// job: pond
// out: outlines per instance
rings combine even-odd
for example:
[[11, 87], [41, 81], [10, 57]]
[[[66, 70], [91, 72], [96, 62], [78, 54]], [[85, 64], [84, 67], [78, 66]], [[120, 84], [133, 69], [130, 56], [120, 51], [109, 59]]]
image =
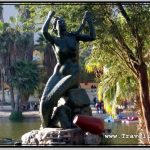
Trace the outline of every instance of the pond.
[[14, 139], [18, 140], [16, 139], [21, 139], [21, 137], [23, 134], [32, 130], [35, 130], [40, 128], [40, 119], [38, 118], [26, 118], [21, 122], [13, 122], [6, 118], [0, 118], [0, 130], [1, 128], [0, 134], [0, 138], [9, 138]]
[[106, 126], [107, 128], [111, 128], [112, 131], [110, 135], [112, 136], [109, 136], [109, 134], [106, 134], [105, 139], [108, 140], [106, 139], [110, 140], [112, 145], [137, 145], [138, 143], [138, 138], [136, 137], [137, 135], [137, 123], [131, 123], [127, 124], [121, 123], [107, 123]]
[[[17, 140], [21, 140], [20, 139], [23, 134], [32, 130], [36, 130], [40, 128], [40, 125], [41, 123], [39, 118], [26, 118], [21, 122], [13, 122], [8, 119], [4, 118], [1, 118], [0, 121], [0, 130], [1, 128], [0, 134], [0, 138], [9, 138]], [[117, 137], [105, 137], [105, 139], [111, 141], [111, 145], [135, 145], [138, 143], [138, 139], [136, 138], [123, 138], [122, 134], [133, 135], [137, 134], [136, 133], [136, 123], [127, 124], [117, 123], [106, 123], [106, 128], [110, 128], [112, 129], [112, 133], [109, 135], [117, 135]]]

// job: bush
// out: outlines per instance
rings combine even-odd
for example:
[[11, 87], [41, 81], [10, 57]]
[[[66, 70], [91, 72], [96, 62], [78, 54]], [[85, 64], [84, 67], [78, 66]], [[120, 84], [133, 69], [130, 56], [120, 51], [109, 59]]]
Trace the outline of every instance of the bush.
[[14, 121], [22, 121], [23, 119], [23, 117], [22, 112], [14, 111], [10, 113], [12, 114], [9, 116], [10, 121], [11, 120]]

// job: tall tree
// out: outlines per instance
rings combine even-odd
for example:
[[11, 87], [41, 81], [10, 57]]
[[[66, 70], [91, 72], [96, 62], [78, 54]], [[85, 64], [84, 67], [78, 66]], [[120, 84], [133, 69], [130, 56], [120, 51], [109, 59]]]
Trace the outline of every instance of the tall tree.
[[23, 46], [25, 46], [24, 57], [26, 60], [32, 61], [33, 56], [34, 44], [34, 26], [35, 25], [31, 24], [27, 27], [24, 23], [25, 22], [31, 18], [30, 11], [28, 5], [15, 5], [17, 10], [18, 10], [19, 13], [17, 17], [17, 22], [19, 19], [19, 23], [20, 22], [22, 27], [21, 28], [23, 29], [21, 29], [25, 34], [25, 36], [28, 35], [28, 39], [26, 44]]
[[[17, 8], [19, 13], [17, 17], [10, 17], [11, 27], [9, 26], [7, 29], [7, 36], [11, 38], [7, 41], [8, 46], [9, 45], [6, 50], [8, 51], [6, 59], [7, 65], [7, 76], [9, 80], [10, 79], [12, 75], [11, 76], [11, 71], [10, 66], [15, 64], [18, 61], [23, 60], [32, 61], [33, 52], [34, 46], [34, 34], [32, 29], [32, 25], [31, 25], [27, 28], [31, 30], [27, 30], [23, 23], [30, 18], [30, 13], [28, 9], [27, 5], [16, 5], [16, 9]], [[11, 82], [8, 81], [7, 83], [9, 84], [10, 88], [12, 106], [13, 110], [15, 108], [14, 97], [14, 90], [12, 85]], [[28, 100], [29, 95], [26, 97]]]
[[[3, 59], [2, 61], [3, 57], [2, 59], [3, 54], [0, 58], [0, 63], [1, 61], [0, 66], [1, 74], [0, 75], [1, 79], [0, 82], [2, 93], [2, 101], [4, 104], [5, 100], [5, 96], [4, 85], [5, 71], [3, 64]], [[3, 15], [3, 5], [0, 5], [0, 20], [2, 24], [4, 22]]]
[[[127, 69], [134, 78], [134, 79], [138, 85], [137, 87], [139, 92], [138, 91], [139, 99], [136, 100], [141, 106], [142, 111], [141, 112], [141, 116], [143, 116], [143, 120], [145, 124], [147, 136], [149, 135], [150, 131], [150, 111], [149, 106], [150, 108], [149, 96], [148, 73], [149, 59], [147, 56], [149, 52], [149, 42], [150, 42], [149, 38], [150, 32], [149, 28], [150, 20], [149, 5], [138, 4], [134, 5], [124, 5], [119, 4], [115, 5], [108, 5], [104, 8], [100, 10], [96, 5], [91, 9], [95, 9], [95, 11], [99, 11], [99, 16], [95, 16], [98, 21], [97, 29], [98, 37], [97, 47], [97, 51], [100, 51], [99, 58], [101, 54], [104, 51], [116, 56], [129, 68]], [[147, 142], [144, 143], [149, 145], [149, 140], [147, 137]]]
[[[21, 14], [20, 16], [16, 18], [10, 17], [11, 26], [7, 23], [2, 23], [1, 21], [1, 27], [0, 40], [1, 44], [0, 49], [1, 54], [2, 62], [5, 74], [7, 84], [9, 84], [10, 88], [10, 93], [11, 97], [12, 107], [14, 110], [15, 103], [14, 94], [13, 90], [14, 90], [12, 85], [9, 81], [12, 75], [11, 74], [10, 66], [14, 64], [18, 61], [21, 60], [25, 60], [32, 61], [33, 46], [34, 42], [33, 37], [33, 32], [31, 32], [31, 30], [29, 32], [23, 32], [24, 27], [23, 22], [23, 21], [28, 19], [30, 17], [28, 11], [29, 13], [28, 9], [24, 8], [20, 14]], [[30, 30], [31, 28], [31, 26], [30, 25]]]
[[22, 104], [22, 103], [26, 103], [28, 100], [29, 95], [34, 93], [34, 91], [37, 87], [39, 78], [39, 74], [37, 66], [31, 62], [25, 61], [20, 61], [11, 66], [11, 75], [12, 73], [11, 79], [10, 79], [13, 86], [16, 87], [18, 94], [17, 93], [17, 98], [15, 108], [14, 112], [15, 111], [21, 111], [20, 108], [22, 107], [18, 106]]

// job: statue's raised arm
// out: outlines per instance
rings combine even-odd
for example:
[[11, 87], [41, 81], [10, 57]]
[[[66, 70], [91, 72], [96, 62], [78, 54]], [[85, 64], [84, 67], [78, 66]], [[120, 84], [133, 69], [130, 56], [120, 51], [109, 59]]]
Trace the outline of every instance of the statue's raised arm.
[[54, 42], [54, 37], [51, 35], [50, 34], [48, 31], [50, 22], [51, 22], [51, 20], [55, 13], [54, 11], [50, 11], [48, 14], [47, 18], [44, 24], [43, 25], [42, 29], [42, 33], [45, 39], [51, 43], [52, 45]]
[[[86, 41], [84, 42], [88, 41], [92, 41], [96, 39], [96, 34], [95, 29], [93, 24], [93, 20], [91, 12], [87, 11], [85, 13], [81, 24], [80, 27], [77, 32], [77, 40], [82, 41]], [[80, 33], [84, 27], [86, 22], [88, 23], [89, 30], [89, 34], [82, 34]]]

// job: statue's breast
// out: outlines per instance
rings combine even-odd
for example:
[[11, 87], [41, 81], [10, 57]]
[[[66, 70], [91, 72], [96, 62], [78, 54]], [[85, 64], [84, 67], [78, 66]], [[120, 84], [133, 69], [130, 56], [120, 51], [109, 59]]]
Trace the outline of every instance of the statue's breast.
[[[76, 44], [77, 44], [77, 42], [74, 36], [71, 37], [67, 37], [66, 40], [64, 42], [66, 46], [70, 49], [76, 50]], [[66, 42], [65, 42], [66, 41]]]
[[56, 49], [56, 52], [59, 53], [70, 53], [71, 51], [71, 53], [76, 51], [77, 47], [77, 42], [75, 37], [73, 36], [65, 36], [67, 37], [59, 38], [56, 42], [56, 47], [55, 45]]

